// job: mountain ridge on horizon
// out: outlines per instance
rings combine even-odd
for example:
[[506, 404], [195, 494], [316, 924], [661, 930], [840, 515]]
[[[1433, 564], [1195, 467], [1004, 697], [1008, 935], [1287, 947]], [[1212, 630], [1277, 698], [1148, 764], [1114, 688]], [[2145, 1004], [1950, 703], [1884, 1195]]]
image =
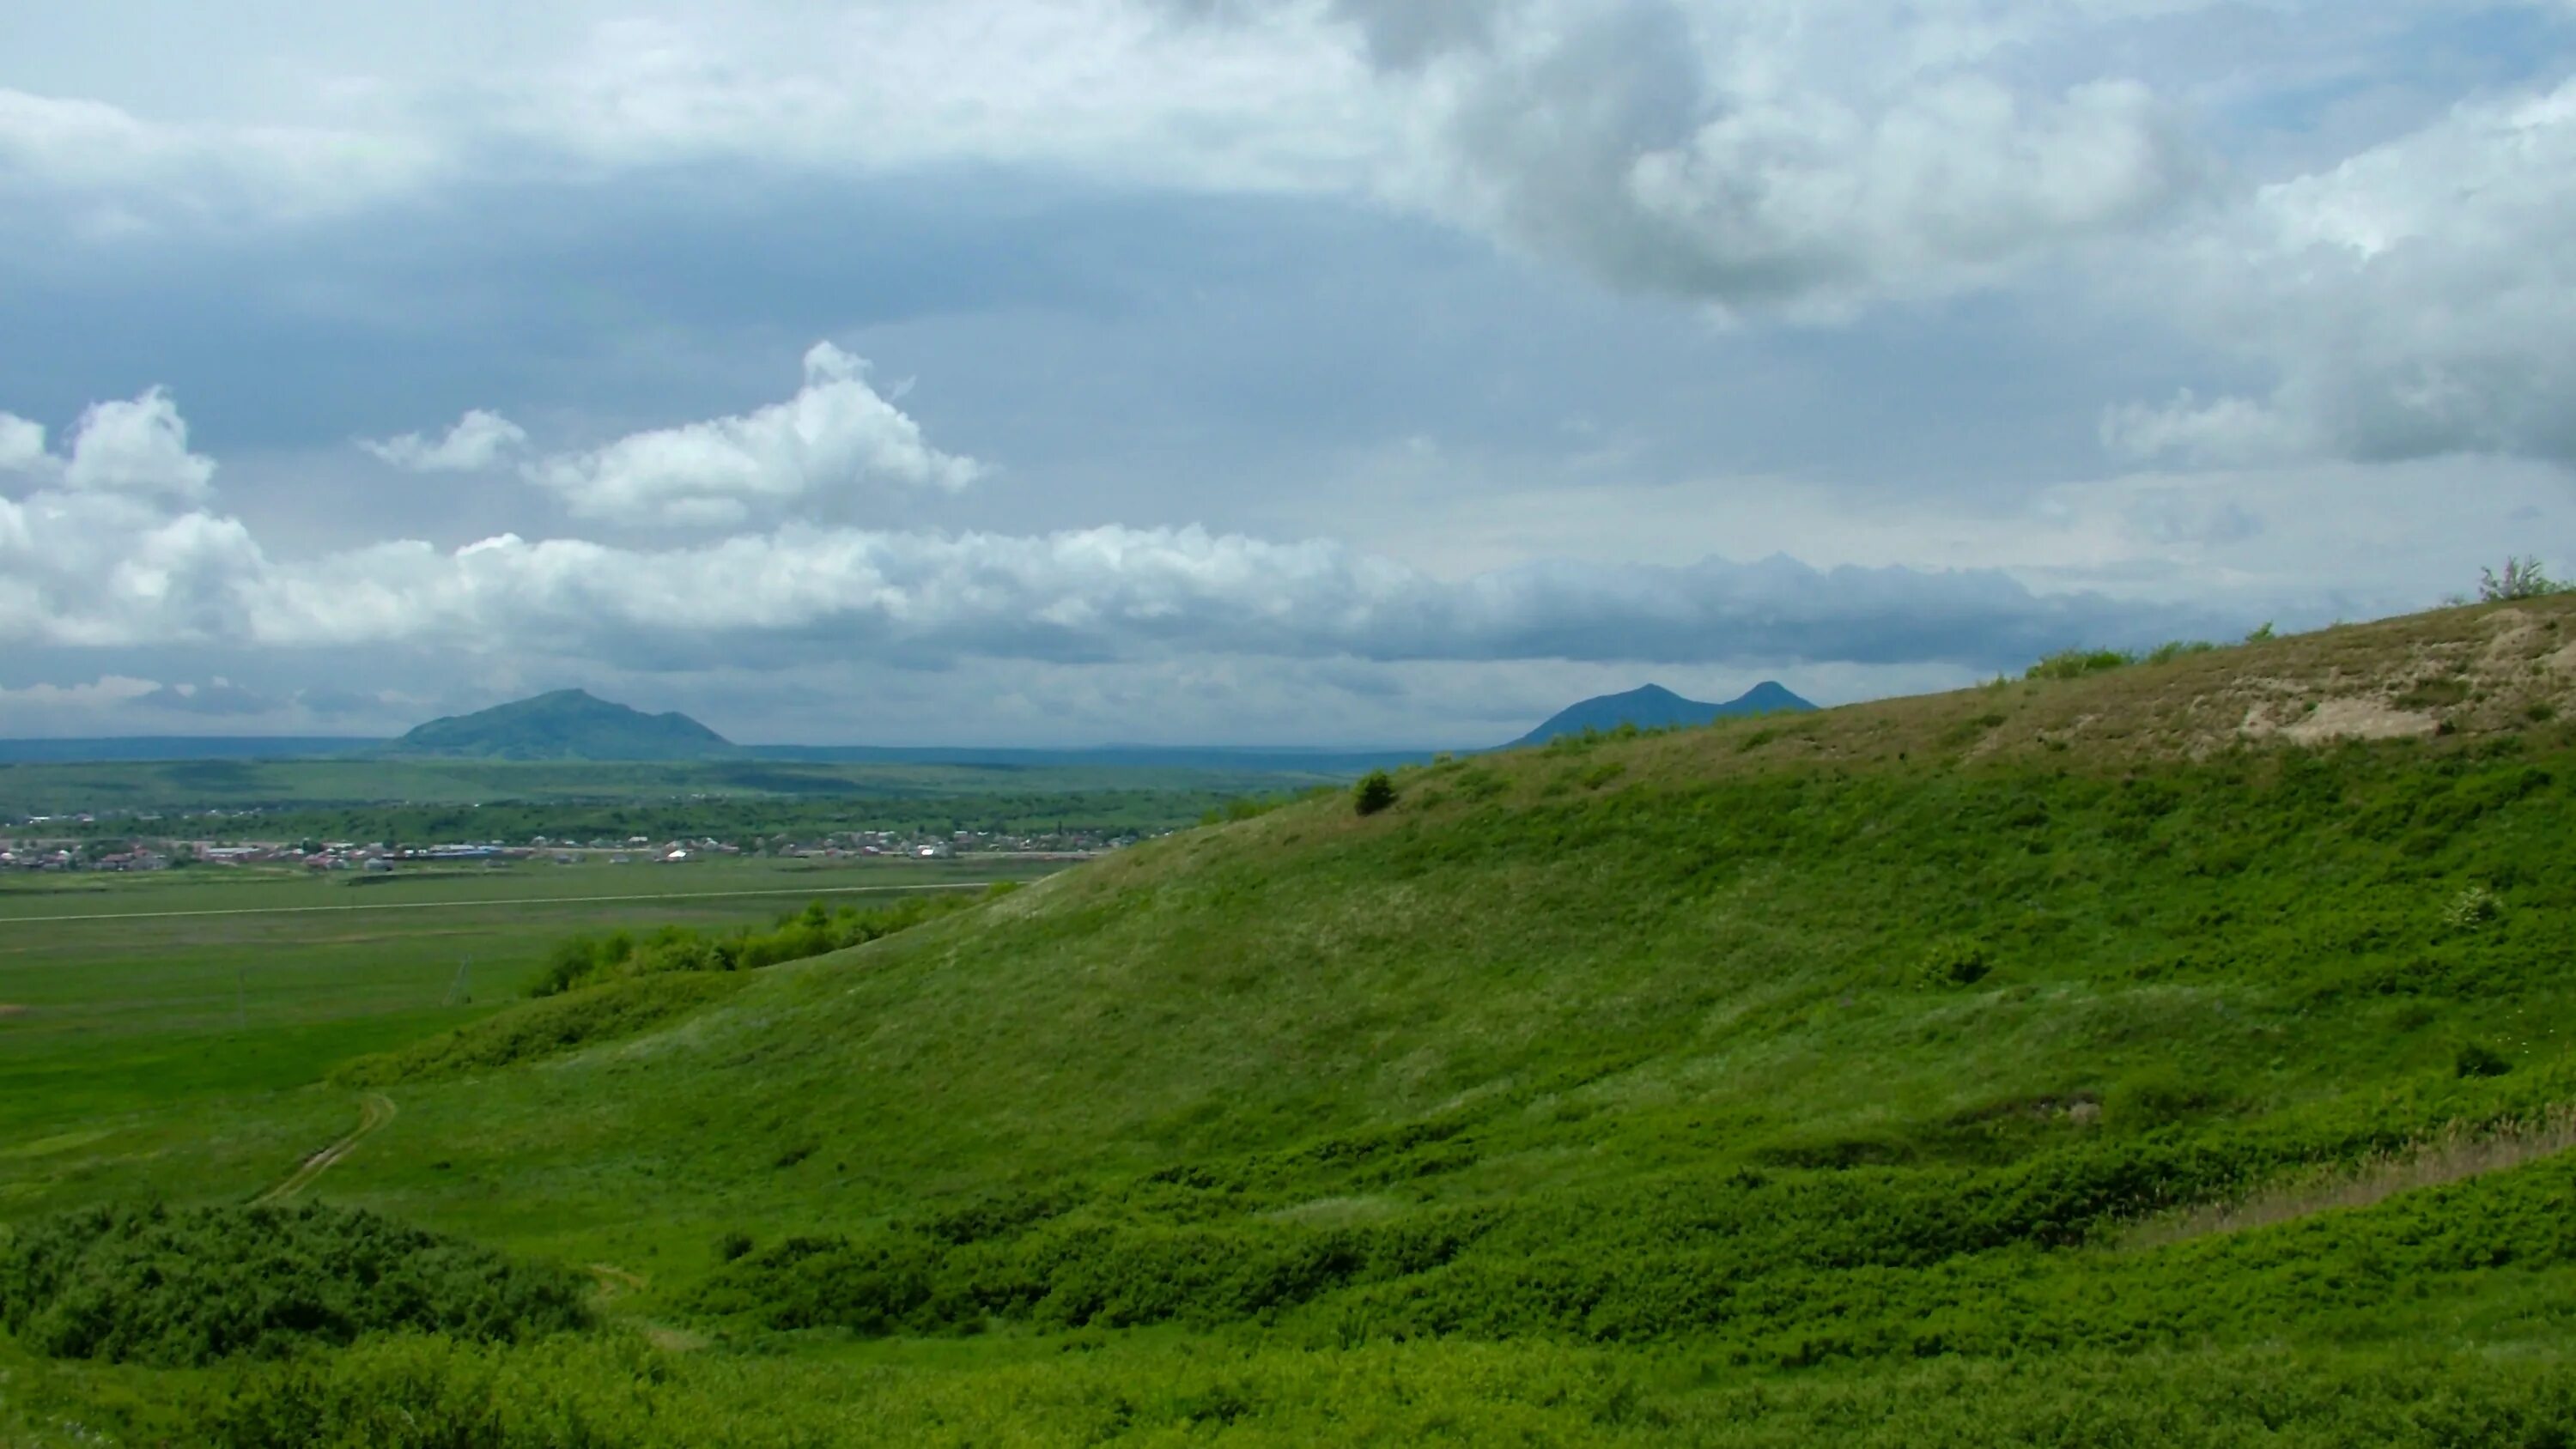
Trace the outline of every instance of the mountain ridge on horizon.
[[653, 715], [621, 703], [602, 699], [579, 687], [547, 692], [462, 715], [441, 717], [421, 724], [383, 746], [383, 753], [523, 760], [676, 760], [724, 757], [740, 753], [740, 747], [696, 719], [675, 710]]
[[1629, 723], [1643, 729], [1701, 726], [1717, 719], [1783, 712], [1810, 712], [1819, 707], [1774, 680], [1764, 680], [1731, 701], [1716, 703], [1691, 700], [1653, 682], [1625, 692], [1592, 697], [1565, 708], [1507, 747], [1541, 744], [1564, 735], [1579, 734], [1588, 729], [1607, 731]]

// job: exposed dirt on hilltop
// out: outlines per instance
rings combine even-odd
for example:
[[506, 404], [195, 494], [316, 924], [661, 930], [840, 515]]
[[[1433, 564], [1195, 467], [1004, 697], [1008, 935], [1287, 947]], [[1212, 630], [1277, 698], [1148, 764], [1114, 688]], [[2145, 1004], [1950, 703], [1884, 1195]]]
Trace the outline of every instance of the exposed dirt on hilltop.
[[[2070, 680], [2003, 679], [1947, 693], [1853, 705], [1807, 715], [1737, 720], [1644, 742], [1620, 755], [1631, 781], [1664, 773], [1703, 776], [1746, 769], [1831, 767], [1868, 761], [1969, 761], [2045, 755], [2073, 768], [2118, 769], [2149, 759], [2204, 759], [2247, 745], [2315, 748], [2341, 741], [2422, 740], [2447, 747], [2535, 731], [2553, 735], [2576, 730], [2576, 594], [2466, 606], [2184, 653], [2160, 663], [2141, 662]], [[1568, 768], [1545, 756], [1522, 767], [1539, 785]]]

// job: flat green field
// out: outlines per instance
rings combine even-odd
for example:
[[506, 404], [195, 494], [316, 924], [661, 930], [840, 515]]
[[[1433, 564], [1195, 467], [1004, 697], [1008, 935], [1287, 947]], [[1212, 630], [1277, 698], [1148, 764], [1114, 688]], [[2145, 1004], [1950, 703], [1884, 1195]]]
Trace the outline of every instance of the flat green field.
[[1327, 777], [1278, 769], [1062, 764], [959, 765], [922, 763], [755, 761], [643, 763], [523, 762], [379, 758], [332, 759], [0, 764], [0, 814], [349, 806], [402, 802], [414, 805], [465, 805], [503, 801], [536, 802], [665, 801], [696, 797], [823, 798], [890, 800], [965, 798], [996, 795], [1055, 796], [1103, 792], [1184, 791], [1239, 795]]
[[349, 1099], [310, 1091], [333, 1063], [468, 1023], [521, 997], [552, 943], [575, 933], [679, 925], [712, 928], [766, 924], [815, 900], [854, 905], [1043, 874], [1055, 865], [1030, 862], [851, 862], [721, 860], [692, 865], [542, 865], [411, 872], [388, 879], [213, 868], [139, 876], [19, 876], [0, 882], [0, 1215], [84, 1199], [85, 1184], [112, 1162], [143, 1192], [190, 1199], [279, 1174], [339, 1126]]

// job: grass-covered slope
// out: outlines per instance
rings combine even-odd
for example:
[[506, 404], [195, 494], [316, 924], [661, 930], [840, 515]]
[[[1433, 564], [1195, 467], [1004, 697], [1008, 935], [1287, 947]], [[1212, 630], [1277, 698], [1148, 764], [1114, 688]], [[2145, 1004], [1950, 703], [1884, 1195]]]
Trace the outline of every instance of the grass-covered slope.
[[[1387, 811], [1316, 801], [1146, 845], [855, 952], [769, 970], [677, 1025], [525, 1067], [399, 1087], [402, 1121], [335, 1171], [333, 1193], [441, 1229], [635, 1274], [616, 1309], [714, 1346], [670, 1359], [672, 1403], [803, 1443], [872, 1431], [968, 1443], [1015, 1427], [1040, 1443], [1128, 1432], [1302, 1439], [1453, 1434], [1747, 1443], [2547, 1443], [2576, 1430], [2566, 1347], [2576, 1300], [2576, 1176], [2564, 1107], [2576, 1093], [2576, 731], [2576, 616], [2557, 601], [2425, 616], [2102, 673], [1633, 739], [1577, 741], [1406, 772]], [[517, 1406], [586, 1389], [475, 1350], [455, 1372]], [[315, 1414], [417, 1368], [390, 1348], [294, 1400]], [[881, 1357], [861, 1380], [732, 1358], [748, 1343]]]

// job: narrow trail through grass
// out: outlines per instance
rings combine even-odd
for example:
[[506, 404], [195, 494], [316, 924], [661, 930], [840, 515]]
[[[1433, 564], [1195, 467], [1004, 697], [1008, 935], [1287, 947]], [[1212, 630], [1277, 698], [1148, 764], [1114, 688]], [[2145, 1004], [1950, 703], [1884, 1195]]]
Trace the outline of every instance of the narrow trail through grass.
[[354, 1130], [309, 1158], [288, 1178], [253, 1200], [254, 1207], [286, 1203], [357, 1147], [364, 1139], [392, 1121], [399, 1111], [393, 1101], [381, 1093], [371, 1093], [362, 1098], [360, 1121]]

